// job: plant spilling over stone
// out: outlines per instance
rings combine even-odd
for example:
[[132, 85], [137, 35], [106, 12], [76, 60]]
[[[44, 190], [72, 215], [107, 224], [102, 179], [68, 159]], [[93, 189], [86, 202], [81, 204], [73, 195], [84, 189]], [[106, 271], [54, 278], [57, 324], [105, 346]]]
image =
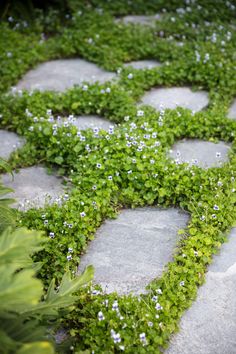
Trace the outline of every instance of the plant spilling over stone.
[[[39, 18], [28, 27], [21, 21], [9, 20], [0, 24], [1, 69], [0, 100], [1, 128], [13, 131], [24, 137], [26, 143], [11, 155], [9, 162], [13, 168], [21, 168], [41, 163], [52, 169], [56, 167], [59, 174], [64, 176], [67, 182], [67, 190], [54, 204], [18, 214], [18, 224], [46, 232], [49, 239], [44, 248], [33, 257], [42, 264], [39, 275], [47, 288], [53, 276], [59, 282], [64, 272], [68, 268], [75, 272], [81, 256], [97, 229], [105, 219], [115, 217], [121, 208], [152, 205], [164, 207], [178, 206], [191, 214], [191, 219], [186, 229], [178, 231], [181, 236], [173, 261], [168, 264], [163, 275], [149, 284], [149, 292], [140, 296], [105, 294], [98, 286], [81, 291], [79, 300], [72, 313], [63, 317], [63, 326], [67, 327], [77, 352], [115, 353], [124, 351], [128, 353], [157, 353], [166, 347], [170, 335], [177, 330], [179, 320], [196, 296], [198, 286], [203, 283], [205, 271], [212, 258], [225, 240], [225, 235], [235, 221], [235, 174], [236, 170], [235, 145], [236, 121], [227, 118], [228, 111], [236, 93], [235, 66], [235, 6], [230, 2], [181, 1], [173, 1], [164, 9], [164, 1], [155, 6], [155, 0], [147, 9], [154, 15], [158, 10], [162, 16], [151, 26], [115, 22], [114, 15], [129, 15], [130, 6], [133, 13], [144, 14], [146, 5], [141, 2], [125, 7], [122, 1], [111, 4], [110, 12], [106, 1], [99, 6], [95, 0], [90, 7], [82, 6], [78, 9], [71, 0], [71, 11], [68, 22], [63, 26], [53, 26], [53, 33], [41, 35], [48, 26]], [[107, 70], [118, 72], [113, 80], [102, 83], [88, 81], [62, 92], [44, 91], [23, 91], [12, 88], [27, 70], [44, 61], [75, 56], [88, 60]], [[226, 142], [230, 160], [204, 170], [197, 160], [189, 164], [176, 157], [169, 157], [169, 150], [182, 139], [199, 139], [211, 142]], [[188, 85], [185, 91], [195, 90], [208, 92], [209, 103], [204, 101], [204, 110], [196, 112], [176, 106], [164, 109], [161, 105], [148, 106], [138, 103], [147, 92], [155, 87], [174, 87]], [[81, 131], [74, 124], [75, 117], [83, 115], [98, 115], [111, 120], [111, 127], [106, 131], [96, 127]], [[123, 63], [144, 59], [158, 60], [162, 65], [138, 70]], [[221, 159], [220, 151], [214, 151], [214, 159]]]

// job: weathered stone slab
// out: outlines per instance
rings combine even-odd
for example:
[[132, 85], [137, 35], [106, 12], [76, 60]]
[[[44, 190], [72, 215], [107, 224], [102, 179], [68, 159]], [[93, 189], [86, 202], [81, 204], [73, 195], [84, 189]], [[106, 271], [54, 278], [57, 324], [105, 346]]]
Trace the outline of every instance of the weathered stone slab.
[[185, 140], [185, 139], [178, 142], [174, 145], [170, 151], [170, 156], [175, 159], [176, 163], [181, 163], [186, 162], [192, 165], [196, 165], [204, 168], [215, 167], [219, 167], [225, 162], [229, 160], [227, 155], [230, 148], [230, 145], [223, 142], [215, 143], [195, 139], [191, 139]]
[[82, 59], [67, 59], [63, 60], [55, 60], [43, 63], [36, 68], [28, 72], [20, 81], [16, 87], [17, 89], [38, 90], [44, 91], [45, 90], [59, 91], [63, 91], [76, 85], [81, 85], [85, 81], [91, 83], [98, 81], [101, 83], [103, 83], [110, 80], [117, 75], [114, 73], [105, 71], [94, 64]]
[[183, 316], [180, 323], [180, 332], [172, 338], [169, 349], [166, 352], [166, 354], [236, 354], [236, 259], [236, 229], [233, 229], [229, 237], [229, 242], [223, 245], [219, 255], [215, 256], [213, 261], [206, 276], [206, 283], [199, 289], [197, 299], [189, 310]]
[[12, 177], [10, 174], [6, 174], [2, 175], [2, 180], [4, 185], [14, 189], [14, 193], [9, 194], [9, 196], [17, 200], [13, 206], [22, 210], [26, 210], [32, 207], [42, 207], [45, 203], [46, 199], [49, 203], [54, 201], [58, 198], [63, 194], [63, 189], [62, 182], [61, 178], [52, 175], [48, 175], [45, 168], [37, 166], [21, 169], [18, 174], [14, 174], [14, 178], [12, 181]]
[[160, 20], [161, 16], [162, 15], [157, 14], [153, 16], [137, 15], [129, 15], [124, 17], [120, 19], [116, 19], [116, 22], [122, 22], [126, 24], [132, 23], [133, 24], [138, 24], [150, 26], [155, 26], [155, 21]]
[[24, 143], [24, 139], [20, 137], [16, 134], [12, 132], [9, 132], [4, 130], [0, 130], [0, 157], [7, 160], [10, 156], [11, 153], [18, 148], [20, 148]]
[[178, 229], [185, 227], [189, 219], [188, 214], [179, 210], [174, 208], [166, 209], [161, 209], [153, 207], [128, 209], [122, 211], [116, 220], [107, 220], [98, 230], [95, 238], [89, 246], [87, 254], [82, 257], [79, 269], [81, 272], [88, 264], [93, 264], [95, 268], [95, 275], [94, 282], [99, 283], [106, 292], [111, 292], [116, 291], [120, 294], [125, 294], [132, 292], [137, 294], [143, 292], [150, 281], [162, 274], [163, 269], [168, 262], [172, 260], [172, 254], [177, 242], [178, 237], [177, 233]]
[[236, 119], [236, 99], [235, 99], [232, 104], [230, 108], [228, 113], [228, 117], [232, 119]]
[[89, 116], [83, 115], [85, 116], [81, 116], [75, 117], [73, 124], [74, 125], [80, 130], [84, 130], [89, 128], [94, 129], [94, 128], [103, 129], [108, 131], [111, 127], [115, 128], [115, 123], [113, 123], [110, 121], [95, 115], [87, 115]]
[[123, 65], [126, 67], [131, 66], [135, 69], [151, 69], [160, 66], [161, 64], [160, 62], [153, 60], [139, 60], [137, 61], [132, 61]]
[[142, 103], [150, 105], [159, 110], [167, 108], [174, 109], [179, 106], [190, 109], [196, 112], [201, 110], [208, 105], [208, 95], [206, 91], [201, 91], [193, 92], [190, 88], [186, 87], [174, 87], [170, 88], [161, 88], [153, 89], [148, 92], [144, 95], [142, 99]]

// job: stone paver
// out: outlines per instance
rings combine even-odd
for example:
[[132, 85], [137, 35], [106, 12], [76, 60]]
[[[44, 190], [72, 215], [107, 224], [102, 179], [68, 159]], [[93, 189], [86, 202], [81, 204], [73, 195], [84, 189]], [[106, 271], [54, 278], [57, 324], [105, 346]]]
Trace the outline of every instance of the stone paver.
[[124, 17], [120, 19], [116, 19], [115, 22], [120, 23], [118, 22], [122, 22], [126, 24], [132, 23], [133, 24], [138, 24], [150, 26], [155, 26], [155, 21], [160, 20], [161, 16], [162, 15], [157, 14], [153, 16], [137, 15], [129, 15]]
[[116, 220], [107, 220], [99, 229], [94, 239], [89, 246], [87, 254], [82, 257], [79, 271], [83, 270], [87, 264], [93, 264], [95, 268], [95, 275], [94, 282], [100, 284], [105, 291], [109, 292], [116, 291], [120, 294], [125, 294], [131, 292], [138, 294], [145, 291], [145, 288], [151, 280], [161, 275], [164, 267], [168, 262], [172, 260], [172, 254], [177, 242], [178, 237], [177, 233], [178, 229], [185, 227], [189, 218], [188, 214], [179, 210], [174, 208], [166, 209], [161, 209], [153, 207], [128, 209], [122, 211]]
[[108, 131], [110, 127], [115, 127], [115, 123], [95, 115], [91, 115], [89, 116], [83, 115], [85, 116], [81, 116], [75, 117], [75, 121], [72, 123], [80, 130], [84, 130], [89, 128], [93, 129], [96, 128], [103, 129]]
[[174, 145], [170, 151], [170, 156], [178, 163], [188, 162], [191, 165], [197, 165], [204, 168], [215, 167], [220, 167], [224, 162], [228, 161], [227, 155], [230, 148], [230, 145], [223, 142], [215, 143], [195, 139], [191, 139], [185, 140], [185, 139], [178, 142]]
[[158, 110], [167, 108], [174, 109], [179, 106], [190, 109], [196, 112], [201, 110], [208, 105], [208, 95], [206, 91], [201, 91], [193, 92], [190, 88], [186, 87], [173, 87], [171, 88], [161, 88], [153, 89], [148, 92], [144, 95], [142, 99], [142, 103], [147, 104], [152, 106]]
[[236, 99], [235, 99], [232, 104], [230, 108], [228, 113], [228, 117], [232, 119], [236, 119]]
[[24, 139], [20, 137], [16, 134], [12, 132], [9, 132], [4, 130], [0, 130], [0, 157], [7, 160], [10, 156], [11, 153], [18, 148], [20, 148], [24, 143]]
[[236, 229], [233, 229], [229, 237], [229, 242], [223, 245], [219, 255], [215, 256], [213, 261], [206, 276], [206, 283], [199, 289], [197, 299], [189, 310], [183, 316], [180, 323], [180, 332], [173, 337], [170, 343], [170, 347], [165, 354], [236, 354], [236, 259]]
[[37, 89], [42, 91], [46, 90], [59, 91], [63, 91], [74, 86], [76, 84], [80, 85], [85, 81], [91, 83], [98, 81], [101, 83], [108, 81], [115, 77], [117, 75], [114, 73], [105, 71], [94, 64], [82, 59], [67, 59], [63, 60], [55, 60], [43, 63], [36, 68], [28, 72], [21, 80], [16, 87], [18, 89], [36, 90]]
[[139, 60], [137, 61], [132, 61], [124, 64], [125, 67], [131, 66], [136, 69], [151, 69], [160, 66], [161, 64], [160, 62], [153, 60]]
[[10, 174], [6, 174], [2, 175], [2, 180], [4, 185], [14, 189], [14, 193], [9, 194], [9, 196], [17, 200], [13, 206], [23, 210], [26, 210], [33, 206], [36, 207], [40, 207], [44, 205], [45, 199], [51, 202], [56, 201], [63, 193], [63, 189], [62, 182], [61, 178], [52, 175], [48, 175], [45, 168], [37, 166], [21, 169], [18, 174], [14, 174], [14, 178], [12, 181], [12, 177]]

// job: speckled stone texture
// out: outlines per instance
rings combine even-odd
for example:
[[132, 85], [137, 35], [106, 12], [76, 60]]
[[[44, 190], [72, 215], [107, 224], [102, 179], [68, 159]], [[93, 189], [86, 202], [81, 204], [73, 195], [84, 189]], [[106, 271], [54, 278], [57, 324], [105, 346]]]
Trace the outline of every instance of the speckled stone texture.
[[172, 255], [179, 236], [177, 234], [178, 230], [186, 226], [189, 218], [188, 214], [174, 208], [166, 209], [161, 209], [153, 207], [129, 209], [122, 210], [117, 219], [113, 220], [107, 220], [97, 231], [95, 238], [89, 245], [87, 254], [82, 257], [79, 271], [82, 271], [88, 264], [93, 264], [95, 268], [95, 275], [94, 282], [99, 283], [106, 292], [116, 291], [120, 294], [126, 294], [132, 292], [135, 294], [145, 292], [145, 288], [151, 280], [161, 275], [164, 268], [167, 263], [172, 260]]
[[174, 145], [170, 151], [170, 156], [178, 163], [188, 162], [191, 165], [196, 165], [205, 168], [216, 167], [220, 167], [225, 162], [229, 160], [227, 155], [230, 148], [230, 145], [223, 142], [215, 143], [193, 139], [187, 140], [182, 140], [178, 142]]
[[9, 158], [11, 153], [18, 148], [22, 147], [24, 143], [24, 139], [18, 136], [17, 134], [3, 130], [0, 130], [0, 157], [1, 157], [6, 160]]
[[167, 108], [174, 109], [178, 106], [185, 108], [191, 109], [191, 110], [196, 112], [201, 110], [208, 105], [208, 94], [204, 91], [200, 91], [194, 92], [188, 87], [174, 87], [170, 88], [161, 88], [153, 89], [146, 93], [142, 98], [141, 102], [145, 104], [153, 106], [154, 108], [158, 110]]
[[161, 64], [160, 62], [153, 60], [139, 60], [137, 61], [132, 61], [124, 64], [125, 67], [131, 66], [135, 69], [151, 69], [160, 66]]
[[153, 16], [137, 15], [129, 15], [119, 19], [115, 19], [117, 23], [122, 22], [126, 24], [130, 24], [130, 23], [134, 24], [138, 24], [150, 26], [155, 26], [155, 21], [159, 20], [161, 19], [161, 15], [157, 14]]
[[10, 174], [6, 174], [2, 175], [2, 180], [4, 185], [14, 189], [14, 193], [9, 194], [9, 196], [16, 199], [16, 203], [12, 206], [22, 210], [26, 210], [32, 207], [42, 207], [45, 203], [45, 199], [50, 203], [57, 200], [64, 192], [62, 183], [62, 179], [52, 175], [48, 175], [46, 172], [46, 169], [40, 166], [36, 166], [27, 168], [20, 169], [19, 173], [14, 174], [14, 178], [12, 181], [12, 177]]
[[236, 229], [233, 229], [229, 237], [229, 242], [224, 244], [221, 249], [219, 255], [215, 256], [213, 262], [210, 266], [207, 274], [205, 284], [199, 289], [197, 299], [190, 308], [183, 316], [180, 323], [180, 332], [172, 337], [169, 349], [164, 353], [169, 354], [236, 354]]
[[81, 85], [85, 81], [91, 83], [98, 81], [101, 83], [103, 83], [112, 79], [117, 75], [114, 73], [105, 71], [94, 64], [82, 59], [66, 59], [64, 60], [55, 60], [43, 63], [34, 69], [29, 71], [20, 81], [16, 87], [18, 90], [22, 89], [26, 89], [32, 91], [37, 89], [42, 91], [46, 90], [57, 91], [63, 91], [76, 85]]
[[75, 121], [72, 123], [80, 130], [84, 130], [90, 128], [92, 129], [97, 128], [102, 129], [108, 131], [110, 127], [114, 127], [113, 128], [116, 126], [115, 123], [112, 122], [108, 120], [95, 115], [86, 116], [85, 114], [85, 116], [81, 116], [75, 117]]
[[232, 119], [236, 119], [236, 99], [235, 99], [230, 107], [228, 114], [228, 117]]

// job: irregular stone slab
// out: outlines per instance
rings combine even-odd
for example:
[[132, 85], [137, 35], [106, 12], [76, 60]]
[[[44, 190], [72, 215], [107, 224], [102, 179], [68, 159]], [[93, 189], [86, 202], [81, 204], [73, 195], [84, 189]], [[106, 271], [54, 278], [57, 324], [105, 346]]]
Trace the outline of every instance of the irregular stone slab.
[[160, 62], [153, 60], [140, 60], [136, 61], [132, 61], [123, 65], [126, 67], [131, 66], [135, 69], [152, 69], [152, 68], [160, 66], [161, 64]]
[[122, 22], [126, 24], [132, 23], [133, 24], [138, 24], [150, 26], [155, 26], [155, 21], [160, 20], [161, 16], [162, 15], [157, 14], [153, 16], [137, 15], [129, 15], [124, 17], [120, 19], [116, 19], [115, 22]]
[[93, 115], [87, 116], [86, 115], [82, 116], [76, 117], [74, 122], [72, 123], [80, 130], [84, 130], [89, 128], [93, 129], [96, 128], [103, 129], [108, 131], [111, 127], [115, 128], [115, 123], [113, 123], [110, 121], [95, 115]]
[[0, 157], [2, 157], [4, 159], [8, 160], [12, 152], [18, 148], [20, 148], [24, 143], [24, 139], [20, 137], [16, 134], [12, 132], [9, 132], [4, 130], [0, 130]]
[[170, 156], [175, 159], [176, 163], [182, 163], [186, 162], [192, 165], [196, 165], [204, 168], [215, 167], [220, 167], [223, 163], [228, 161], [228, 157], [227, 155], [230, 148], [230, 145], [223, 142], [216, 143], [194, 139], [189, 139], [187, 140], [183, 139], [175, 144], [170, 151]]
[[236, 259], [236, 229], [233, 229], [229, 237], [229, 242], [224, 244], [221, 249], [220, 254], [214, 257], [213, 264], [210, 265], [209, 270], [206, 276], [206, 283], [199, 289], [197, 299], [189, 310], [183, 316], [180, 323], [180, 332], [172, 338], [169, 349], [166, 352], [166, 354], [236, 354]]
[[26, 210], [35, 207], [42, 207], [45, 203], [46, 199], [49, 203], [57, 200], [63, 193], [62, 179], [46, 173], [46, 169], [42, 167], [37, 166], [21, 169], [18, 174], [14, 174], [14, 178], [12, 181], [12, 177], [10, 174], [6, 174], [2, 175], [2, 180], [4, 185], [14, 189], [14, 193], [8, 195], [13, 198], [17, 201], [13, 206], [22, 210]]
[[232, 119], [236, 119], [236, 99], [235, 99], [229, 110], [228, 117]]
[[43, 90], [62, 91], [72, 87], [77, 84], [80, 85], [85, 81], [92, 83], [98, 81], [101, 83], [103, 83], [110, 80], [116, 76], [116, 74], [111, 72], [107, 72], [100, 68], [96, 65], [85, 60], [81, 59], [68, 59], [64, 60], [55, 60], [43, 63], [36, 68], [28, 72], [18, 84], [16, 87], [17, 89], [38, 90], [45, 91]]
[[188, 214], [179, 210], [174, 208], [166, 209], [161, 209], [153, 207], [128, 209], [122, 211], [116, 220], [107, 220], [97, 231], [96, 236], [89, 246], [87, 254], [82, 257], [79, 269], [81, 272], [88, 264], [93, 264], [95, 268], [95, 283], [99, 283], [105, 291], [109, 293], [115, 291], [121, 294], [126, 294], [132, 292], [137, 294], [143, 292], [150, 281], [162, 274], [163, 269], [168, 262], [172, 260], [172, 254], [177, 242], [178, 237], [177, 233], [178, 229], [185, 227], [189, 218]]
[[174, 109], [179, 106], [190, 109], [196, 112], [204, 108], [208, 105], [208, 96], [207, 92], [203, 91], [199, 91], [195, 92], [191, 91], [191, 89], [187, 87], [174, 87], [172, 88], [163, 88], [153, 89], [148, 92], [144, 95], [142, 99], [142, 103], [147, 104], [152, 106], [158, 110], [169, 108]]

